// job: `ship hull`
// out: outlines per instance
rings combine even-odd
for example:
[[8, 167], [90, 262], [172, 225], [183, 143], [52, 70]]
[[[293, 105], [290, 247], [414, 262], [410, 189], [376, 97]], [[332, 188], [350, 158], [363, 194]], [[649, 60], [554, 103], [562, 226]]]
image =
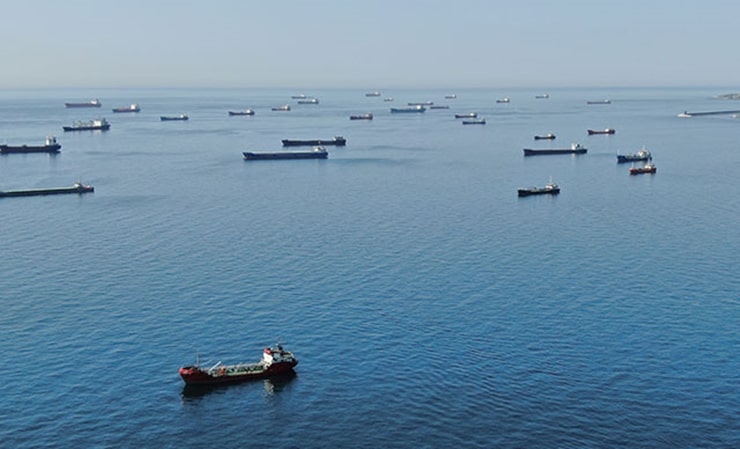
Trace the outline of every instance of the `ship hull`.
[[97, 103], [91, 103], [87, 102], [89, 103], [65, 103], [65, 108], [97, 108], [101, 107], [101, 104]]
[[518, 189], [518, 196], [521, 197], [536, 195], [546, 195], [544, 194], [556, 195], [560, 193], [560, 188], [552, 189], [540, 189], [535, 188], [531, 189]]

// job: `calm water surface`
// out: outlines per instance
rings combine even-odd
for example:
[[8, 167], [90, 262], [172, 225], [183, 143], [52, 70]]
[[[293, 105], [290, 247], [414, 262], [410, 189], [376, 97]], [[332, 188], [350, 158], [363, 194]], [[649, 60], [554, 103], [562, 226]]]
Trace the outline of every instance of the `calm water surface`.
[[[451, 91], [396, 90], [371, 99], [354, 90], [316, 90], [319, 105], [298, 105], [285, 90], [78, 90], [0, 91], [0, 142], [40, 144], [46, 135], [56, 135], [63, 147], [59, 155], [7, 155], [0, 157], [0, 189], [68, 186], [80, 179], [96, 187], [93, 195], [1, 199], [0, 314], [4, 375], [0, 390], [0, 439], [6, 447], [191, 447], [217, 444], [224, 447], [333, 448], [352, 447], [421, 448], [740, 448], [740, 283], [737, 272], [740, 249], [740, 121], [728, 115], [679, 119], [678, 112], [740, 109], [735, 102], [711, 98], [726, 92], [708, 89], [562, 89], [541, 100], [531, 90], [458, 90], [456, 100], [444, 100]], [[262, 347], [280, 340], [300, 358], [296, 377], [193, 392], [184, 388], [176, 369], [196, 358], [227, 363], [258, 360]], [[241, 151], [278, 151], [281, 138], [328, 138], [345, 135], [348, 146], [329, 149], [329, 160], [244, 162]], [[616, 153], [637, 151], [643, 146], [653, 152], [657, 175], [628, 176], [629, 164], [616, 165]], [[587, 155], [523, 157], [522, 147], [568, 146], [576, 141], [590, 148]], [[104, 115], [112, 124], [110, 132], [61, 133], [63, 125]], [[551, 176], [562, 187], [561, 195], [517, 199], [516, 188], [546, 183]], [[428, 100], [451, 108], [391, 116], [389, 107]], [[452, 115], [473, 110], [488, 118], [486, 126], [463, 126]], [[102, 109], [64, 109], [63, 103], [98, 97]], [[112, 114], [110, 109], [139, 102], [139, 114]], [[616, 128], [615, 136], [586, 136], [587, 128]], [[160, 122], [159, 115], [190, 114], [189, 122]], [[227, 117], [227, 110], [254, 108], [254, 117]], [[348, 115], [373, 112], [374, 121], [349, 121]], [[534, 134], [556, 133], [555, 142], [534, 142]], [[271, 112], [270, 107], [292, 103], [292, 112]], [[611, 99], [610, 105], [586, 105], [586, 100]], [[510, 96], [510, 104], [496, 104], [495, 99]]]

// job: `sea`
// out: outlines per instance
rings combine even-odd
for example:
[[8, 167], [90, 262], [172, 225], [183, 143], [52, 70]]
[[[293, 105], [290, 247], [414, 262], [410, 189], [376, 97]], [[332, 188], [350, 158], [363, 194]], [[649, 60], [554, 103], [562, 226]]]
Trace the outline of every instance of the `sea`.
[[[59, 154], [0, 155], [0, 190], [64, 187], [79, 182], [94, 185], [95, 193], [0, 199], [0, 339], [2, 346], [0, 400], [0, 446], [10, 448], [172, 448], [189, 447], [262, 448], [739, 448], [740, 436], [740, 118], [731, 114], [678, 118], [678, 113], [739, 110], [740, 102], [716, 98], [733, 88], [380, 89], [381, 96], [369, 97], [364, 89], [68, 89], [0, 90], [0, 143], [37, 145], [53, 134], [63, 146]], [[259, 361], [263, 348], [279, 342], [300, 360], [294, 376], [208, 389], [186, 389], [177, 369], [199, 360], [202, 365]], [[242, 151], [282, 151], [281, 139], [329, 139], [339, 135], [348, 139], [345, 147], [330, 147], [327, 160], [244, 161]], [[615, 155], [645, 149], [651, 152], [658, 173], [632, 176]], [[569, 147], [575, 142], [588, 148], [587, 154], [523, 157], [523, 148]], [[62, 126], [103, 116], [112, 124], [108, 132], [62, 132]], [[545, 185], [551, 179], [562, 188], [558, 196], [517, 197], [517, 188]], [[427, 100], [450, 108], [392, 115], [390, 108]], [[488, 123], [465, 126], [453, 114], [476, 112]], [[99, 99], [103, 107], [65, 109], [64, 102]], [[114, 114], [111, 108], [138, 103], [142, 112]], [[188, 113], [189, 121], [162, 122], [160, 116]], [[303, 93], [320, 101], [306, 106], [291, 97]], [[615, 128], [614, 135], [587, 135], [587, 129]], [[227, 111], [249, 109], [256, 115], [229, 117]], [[555, 141], [534, 141], [534, 135], [555, 133]], [[374, 120], [350, 120], [348, 116], [368, 112]], [[290, 112], [273, 112], [271, 108], [290, 103]]]

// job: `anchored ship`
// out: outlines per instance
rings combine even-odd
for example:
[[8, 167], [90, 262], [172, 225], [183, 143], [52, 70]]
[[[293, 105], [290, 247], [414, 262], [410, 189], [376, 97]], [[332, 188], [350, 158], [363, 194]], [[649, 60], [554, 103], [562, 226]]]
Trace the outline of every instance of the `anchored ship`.
[[21, 153], [59, 153], [61, 146], [56, 140], [56, 138], [52, 136], [47, 136], [44, 145], [38, 145], [34, 146], [30, 145], [21, 145], [17, 146], [2, 144], [0, 144], [0, 154]]
[[283, 345], [279, 344], [265, 348], [261, 360], [255, 363], [242, 363], [231, 365], [224, 365], [220, 361], [209, 367], [202, 367], [198, 360], [195, 365], [184, 366], [179, 369], [179, 373], [186, 385], [208, 385], [229, 384], [284, 375], [291, 373], [298, 362], [291, 352], [284, 350]]

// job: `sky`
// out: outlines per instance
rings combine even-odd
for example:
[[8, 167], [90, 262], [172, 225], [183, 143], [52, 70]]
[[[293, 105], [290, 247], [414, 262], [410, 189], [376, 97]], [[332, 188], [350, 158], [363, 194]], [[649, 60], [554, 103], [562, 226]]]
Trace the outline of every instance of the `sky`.
[[0, 89], [74, 87], [126, 88], [131, 87], [181, 87], [404, 88], [694, 86], [738, 86], [740, 59], [737, 49], [740, 26], [740, 1], [731, 0], [403, 0], [0, 0], [0, 57]]

